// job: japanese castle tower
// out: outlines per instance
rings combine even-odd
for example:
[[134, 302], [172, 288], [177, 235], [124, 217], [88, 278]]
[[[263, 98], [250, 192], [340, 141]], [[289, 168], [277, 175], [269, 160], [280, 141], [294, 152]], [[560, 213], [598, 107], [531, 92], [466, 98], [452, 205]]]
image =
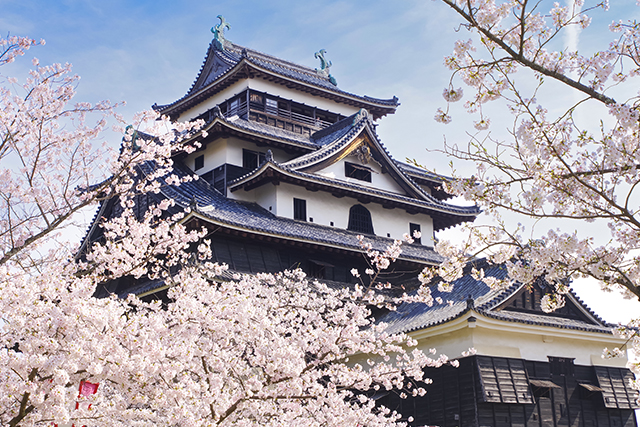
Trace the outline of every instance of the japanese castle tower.
[[[200, 70], [187, 95], [169, 104], [152, 106], [175, 121], [204, 120], [207, 136], [195, 135], [203, 146], [193, 154], [175, 153], [175, 174], [183, 176], [196, 173], [201, 178], [178, 186], [164, 186], [160, 193], [138, 198], [138, 210], [167, 197], [176, 201], [176, 209], [187, 210], [186, 224], [209, 229], [215, 261], [228, 264], [231, 272], [274, 272], [298, 267], [317, 278], [339, 287], [354, 282], [350, 269], [367, 267], [357, 238], [358, 234], [380, 251], [404, 234], [420, 230], [423, 237], [403, 246], [403, 252], [386, 279], [409, 290], [417, 286], [417, 274], [425, 265], [435, 265], [442, 260], [433, 249], [435, 232], [476, 218], [480, 210], [447, 203], [448, 196], [440, 187], [445, 178], [394, 159], [376, 134], [376, 121], [397, 111], [398, 98], [381, 99], [353, 94], [339, 88], [322, 49], [315, 54], [321, 68], [298, 65], [224, 40], [225, 21], [221, 18]], [[542, 312], [539, 301], [546, 288], [543, 281], [528, 289], [516, 283], [508, 289], [494, 290], [467, 275], [456, 282], [452, 293], [433, 292], [444, 304], [405, 304], [393, 313], [378, 313], [391, 331], [411, 333], [425, 350], [432, 348], [460, 360], [460, 368], [429, 369], [426, 376], [433, 379], [424, 397], [403, 400], [392, 394], [374, 396], [383, 404], [413, 418], [412, 426], [518, 426], [635, 427], [635, 393], [627, 383], [632, 374], [624, 368], [626, 361], [601, 359], [602, 348], [619, 347], [625, 343], [613, 336], [610, 327], [571, 293], [564, 308], [550, 314]], [[98, 295], [134, 293], [146, 299], [163, 298], [164, 283], [129, 279], [117, 281], [98, 291]], [[119, 203], [104, 202], [96, 218], [117, 216]], [[498, 266], [486, 266], [486, 274], [503, 278], [506, 272]], [[97, 220], [89, 231], [89, 241], [101, 238]], [[460, 354], [471, 347], [477, 353], [460, 358]]]

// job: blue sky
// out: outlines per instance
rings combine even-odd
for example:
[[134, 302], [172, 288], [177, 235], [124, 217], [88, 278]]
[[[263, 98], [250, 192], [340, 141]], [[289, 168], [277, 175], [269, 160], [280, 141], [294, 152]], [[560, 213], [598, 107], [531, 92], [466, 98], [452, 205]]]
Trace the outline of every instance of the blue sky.
[[[232, 26], [225, 36], [236, 43], [311, 67], [319, 66], [313, 54], [323, 47], [333, 64], [331, 71], [342, 90], [382, 98], [399, 97], [401, 104], [396, 114], [382, 119], [378, 130], [383, 142], [397, 159], [413, 158], [442, 174], [450, 172], [448, 159], [440, 154], [426, 151], [442, 148], [443, 140], [466, 144], [473, 120], [458, 111], [451, 125], [446, 126], [433, 121], [436, 108], [444, 106], [442, 91], [448, 84], [450, 75], [443, 65], [443, 57], [449, 53], [456, 39], [469, 37], [464, 30], [459, 30], [457, 16], [440, 2], [429, 0], [296, 1], [292, 0], [258, 1], [234, 1], [60, 0], [0, 1], [0, 34], [25, 35], [36, 39], [45, 38], [46, 46], [33, 48], [28, 55], [38, 57], [42, 63], [70, 62], [81, 77], [77, 100], [95, 102], [106, 98], [114, 102], [126, 101], [127, 105], [119, 109], [125, 118], [156, 103], [165, 104], [182, 97], [195, 79], [212, 36], [210, 28], [218, 23], [217, 15], [222, 14]], [[593, 29], [580, 35], [579, 48], [589, 50], [605, 47], [609, 37], [607, 31], [596, 31], [598, 26], [605, 28], [613, 19], [631, 19], [640, 17], [634, 0], [611, 0], [611, 11], [594, 15]], [[621, 307], [618, 299], [605, 299], [597, 291], [581, 292], [586, 301], [609, 320], [617, 321], [639, 312], [640, 304]], [[0, 71], [4, 75], [23, 76], [31, 62], [23, 59]], [[510, 123], [494, 119], [494, 132], [503, 132]], [[473, 170], [468, 166], [456, 164], [458, 170]], [[119, 142], [115, 135], [111, 135], [114, 145]]]

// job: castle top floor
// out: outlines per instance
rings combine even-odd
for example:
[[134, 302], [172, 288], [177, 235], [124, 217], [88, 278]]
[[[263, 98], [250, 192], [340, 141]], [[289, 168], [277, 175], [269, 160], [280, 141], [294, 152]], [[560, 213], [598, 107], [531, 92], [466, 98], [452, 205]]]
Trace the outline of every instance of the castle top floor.
[[355, 113], [362, 108], [366, 109], [375, 120], [394, 113], [399, 104], [397, 97], [383, 99], [353, 94], [340, 89], [335, 78], [330, 73], [331, 62], [325, 58], [326, 51], [322, 49], [314, 54], [321, 67], [315, 69], [297, 64], [232, 43], [224, 38], [224, 29], [230, 26], [220, 17], [221, 23], [212, 29], [214, 36], [197, 77], [185, 96], [169, 104], [152, 106], [155, 110], [178, 121], [185, 121], [200, 118], [206, 120], [212, 113], [213, 108], [219, 106], [225, 116], [248, 114], [251, 109], [262, 115], [307, 127], [309, 132], [317, 131]]

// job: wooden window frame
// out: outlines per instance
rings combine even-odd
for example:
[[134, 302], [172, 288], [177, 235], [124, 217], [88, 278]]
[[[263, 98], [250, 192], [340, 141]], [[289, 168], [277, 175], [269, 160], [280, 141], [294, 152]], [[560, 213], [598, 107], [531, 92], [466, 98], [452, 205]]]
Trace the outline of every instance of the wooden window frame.
[[293, 198], [293, 220], [307, 221], [307, 213], [306, 200], [304, 199]]

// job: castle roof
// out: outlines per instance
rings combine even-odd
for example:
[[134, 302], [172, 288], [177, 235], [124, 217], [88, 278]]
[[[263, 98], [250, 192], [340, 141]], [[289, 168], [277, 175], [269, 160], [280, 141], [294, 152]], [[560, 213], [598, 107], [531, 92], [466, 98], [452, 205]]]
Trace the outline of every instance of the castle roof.
[[[164, 185], [160, 191], [160, 196], [173, 199], [176, 203], [176, 210], [190, 209], [190, 216], [195, 216], [214, 224], [248, 233], [259, 233], [260, 235], [334, 247], [350, 251], [362, 251], [357, 237], [360, 233], [333, 227], [285, 218], [277, 216], [255, 203], [242, 202], [226, 198], [201, 178], [178, 185]], [[409, 260], [420, 263], [435, 264], [442, 261], [442, 257], [431, 248], [421, 245], [404, 245], [400, 259]], [[375, 249], [384, 251], [394, 240], [389, 238], [366, 235], [364, 241], [372, 244]], [[180, 178], [192, 176], [192, 172], [182, 165], [176, 164], [173, 173]]]
[[225, 41], [223, 50], [214, 39], [210, 45], [202, 66], [194, 82], [188, 92], [181, 98], [169, 104], [152, 106], [155, 110], [167, 115], [175, 116], [200, 103], [219, 91], [242, 79], [251, 78], [262, 78], [294, 89], [303, 92], [360, 108], [365, 108], [373, 114], [375, 118], [394, 113], [399, 103], [397, 98], [383, 99], [358, 95], [341, 90], [331, 82], [330, 77], [322, 75], [314, 69], [291, 62], [251, 49]]
[[[374, 202], [389, 208], [401, 208], [413, 213], [421, 212], [432, 216], [434, 220], [434, 229], [439, 230], [466, 221], [473, 221], [479, 213], [478, 206], [456, 206], [442, 202], [421, 188], [392, 158], [377, 136], [366, 110], [360, 112], [322, 131], [320, 135], [313, 135], [312, 139], [320, 144], [318, 149], [284, 163], [278, 163], [271, 158], [255, 170], [229, 183], [229, 189], [234, 192], [241, 189], [250, 190], [270, 182], [286, 182], [328, 192], [342, 196], [349, 196], [357, 199], [363, 203]], [[366, 147], [367, 155], [380, 164], [385, 172], [389, 173], [408, 195], [404, 195], [347, 181], [313, 173], [342, 158], [362, 146]]]
[[[531, 290], [521, 283], [514, 283], [506, 288], [492, 288], [483, 282], [475, 279], [469, 273], [454, 282], [452, 292], [444, 292], [435, 288], [430, 291], [434, 299], [441, 298], [443, 303], [434, 302], [432, 306], [421, 303], [402, 303], [395, 312], [391, 312], [379, 319], [380, 322], [388, 323], [388, 333], [410, 332], [426, 329], [452, 321], [465, 315], [471, 311], [476, 315], [509, 322], [601, 333], [611, 334], [612, 326], [606, 323], [598, 316], [573, 292], [565, 295], [566, 301], [565, 308], [557, 312], [545, 313], [539, 309], [515, 309], [511, 303], [515, 297]], [[484, 264], [485, 276], [504, 280], [508, 275], [505, 266]], [[544, 289], [545, 283], [541, 278], [535, 286]]]

